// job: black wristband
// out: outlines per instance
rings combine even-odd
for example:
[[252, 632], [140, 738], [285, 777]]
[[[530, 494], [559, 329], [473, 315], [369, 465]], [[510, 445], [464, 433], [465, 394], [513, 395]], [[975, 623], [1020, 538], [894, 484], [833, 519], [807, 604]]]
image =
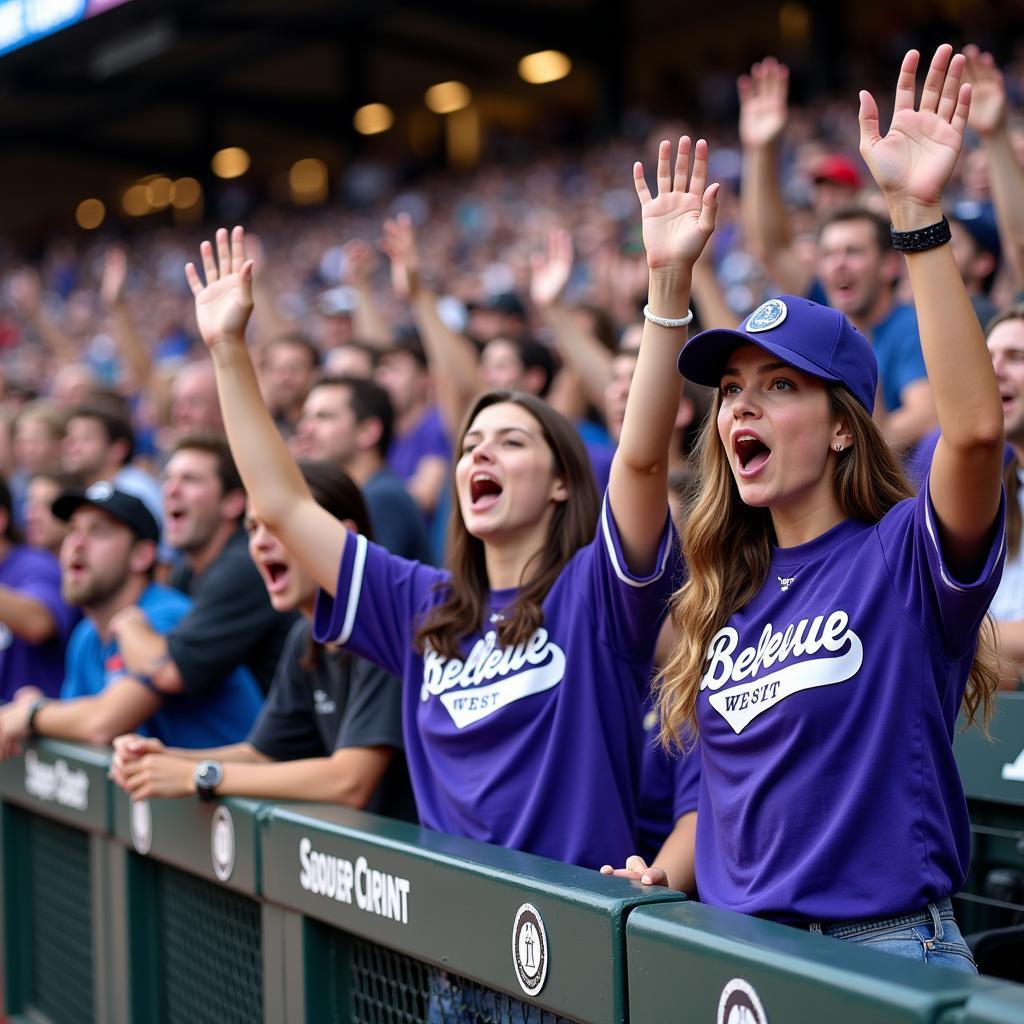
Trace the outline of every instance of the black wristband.
[[951, 241], [951, 232], [948, 219], [944, 215], [941, 221], [918, 230], [899, 232], [891, 224], [891, 243], [895, 250], [906, 253], [922, 252], [945, 244]]

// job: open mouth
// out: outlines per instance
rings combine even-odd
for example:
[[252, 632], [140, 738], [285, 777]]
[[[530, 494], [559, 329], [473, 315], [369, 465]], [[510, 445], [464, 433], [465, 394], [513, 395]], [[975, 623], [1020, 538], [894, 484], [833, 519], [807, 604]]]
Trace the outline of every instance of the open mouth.
[[288, 564], [273, 562], [265, 562], [260, 564], [267, 583], [267, 589], [273, 591], [279, 590], [286, 585], [289, 568]]
[[753, 434], [739, 434], [734, 439], [734, 447], [742, 470], [746, 473], [753, 473], [760, 469], [767, 461], [772, 450]]
[[493, 504], [502, 493], [502, 487], [497, 481], [485, 474], [477, 473], [470, 479], [470, 495], [472, 506], [478, 506], [482, 504], [488, 505]]

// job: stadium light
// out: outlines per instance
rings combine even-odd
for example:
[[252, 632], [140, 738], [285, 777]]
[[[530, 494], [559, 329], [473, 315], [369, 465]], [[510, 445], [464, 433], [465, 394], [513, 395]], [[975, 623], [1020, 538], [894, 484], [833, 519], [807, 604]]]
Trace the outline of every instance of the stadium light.
[[196, 205], [201, 199], [202, 191], [200, 183], [195, 178], [185, 177], [176, 180], [172, 183], [169, 196], [172, 206], [176, 209], [181, 210], [188, 209]]
[[232, 179], [242, 176], [248, 171], [251, 162], [249, 154], [246, 150], [240, 147], [226, 147], [215, 153], [211, 161], [211, 167], [215, 175], [223, 179]]
[[310, 204], [322, 202], [328, 198], [328, 175], [326, 163], [318, 158], [304, 158], [293, 164], [289, 172], [289, 183], [292, 199], [296, 204]]
[[463, 109], [470, 104], [472, 97], [469, 88], [461, 82], [455, 81], [444, 81], [436, 84], [427, 89], [424, 95], [424, 101], [427, 107], [436, 114], [447, 115]]
[[531, 84], [544, 84], [556, 81], [568, 76], [572, 69], [572, 62], [566, 54], [555, 50], [545, 50], [526, 55], [519, 61], [518, 68], [520, 77], [525, 81]]
[[94, 230], [103, 223], [106, 213], [105, 205], [99, 199], [89, 198], [80, 202], [77, 206], [75, 216], [77, 224], [85, 230]]
[[147, 195], [147, 186], [141, 183], [137, 183], [128, 188], [122, 196], [122, 207], [125, 213], [133, 217], [140, 217], [150, 213], [151, 209]]
[[162, 176], [158, 176], [153, 178], [146, 183], [146, 196], [149, 206], [154, 210], [163, 210], [170, 204], [173, 184], [169, 178]]
[[354, 114], [353, 123], [355, 129], [359, 134], [371, 135], [385, 132], [391, 128], [394, 122], [394, 115], [390, 107], [382, 103], [370, 103], [359, 108]]

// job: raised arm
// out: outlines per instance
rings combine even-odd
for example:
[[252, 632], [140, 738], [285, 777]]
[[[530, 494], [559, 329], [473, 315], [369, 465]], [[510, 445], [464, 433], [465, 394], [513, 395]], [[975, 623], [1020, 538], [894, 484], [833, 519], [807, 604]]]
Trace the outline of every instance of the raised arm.
[[[645, 321], [638, 360], [629, 393], [621, 435], [610, 473], [609, 498], [629, 567], [636, 575], [652, 571], [666, 516], [669, 449], [682, 387], [675, 362], [686, 337], [685, 327], [667, 327]], [[657, 170], [657, 196], [650, 195], [641, 163], [634, 164], [634, 182], [641, 204], [643, 237], [649, 270], [649, 309], [658, 318], [679, 319], [687, 317], [693, 265], [714, 229], [718, 185], [706, 186], [708, 148], [703, 139], [692, 146], [689, 137], [680, 138], [673, 165], [672, 143], [660, 143]]]
[[810, 276], [795, 253], [779, 176], [779, 140], [788, 120], [788, 68], [770, 56], [752, 67], [750, 75], [741, 76], [738, 81], [740, 108], [739, 132], [743, 155], [741, 198], [741, 216], [745, 239], [750, 250], [779, 289], [792, 294], [803, 295], [810, 289]]
[[223, 227], [216, 232], [217, 252], [207, 240], [200, 244], [205, 286], [192, 262], [186, 266], [186, 275], [195, 298], [198, 329], [211, 354], [216, 374], [219, 399], [230, 446], [247, 492], [252, 515], [264, 522], [298, 559], [322, 588], [333, 595], [345, 537], [345, 527], [316, 503], [261, 398], [253, 363], [245, 343], [245, 330], [253, 308], [253, 262], [246, 259], [244, 229], [235, 227], [230, 237]]
[[530, 297], [550, 333], [554, 346], [566, 367], [571, 370], [581, 383], [587, 400], [599, 409], [604, 404], [605, 390], [610, 379], [612, 355], [596, 337], [580, 327], [576, 314], [562, 299], [572, 271], [574, 258], [572, 236], [565, 229], [553, 228], [549, 233], [546, 253], [535, 253], [531, 259]]
[[123, 245], [112, 245], [106, 250], [100, 286], [100, 299], [111, 316], [114, 341], [129, 377], [130, 391], [145, 391], [153, 386], [153, 361], [145, 343], [139, 333], [124, 298], [124, 286], [127, 278], [128, 262], [127, 251]]
[[[924, 356], [941, 430], [930, 472], [930, 494], [939, 523], [943, 552], [955, 572], [970, 576], [984, 555], [1000, 501], [1003, 448], [1003, 422], [1001, 401], [986, 344], [948, 243], [906, 256]], [[869, 92], [860, 92], [861, 153], [886, 199], [895, 231], [916, 231], [942, 221], [941, 197], [961, 151], [971, 97], [971, 86], [963, 82], [964, 59], [945, 44], [937, 49], [926, 75], [919, 107], [914, 107], [919, 54], [912, 50], [905, 56], [898, 79], [892, 122], [886, 136], [880, 136], [877, 104]]]
[[1007, 123], [1007, 98], [1003, 75], [990, 54], [980, 52], [977, 46], [965, 46], [965, 77], [972, 85], [971, 106], [968, 125], [979, 137], [988, 158], [990, 183], [994, 208], [1003, 252], [1014, 276], [1015, 289], [1024, 288], [1024, 172], [1014, 152]]
[[393, 343], [391, 325], [381, 309], [376, 297], [373, 284], [374, 272], [379, 261], [379, 255], [370, 244], [360, 239], [353, 239], [345, 245], [345, 281], [356, 293], [357, 301], [353, 316], [353, 333], [357, 340], [384, 351]]
[[435, 391], [445, 426], [452, 437], [456, 434], [468, 404], [482, 389], [479, 373], [479, 359], [475, 348], [469, 339], [451, 330], [442, 320], [437, 308], [437, 296], [423, 279], [415, 231], [409, 214], [403, 213], [384, 222], [381, 247], [391, 262], [392, 283], [396, 294], [408, 301], [419, 333], [433, 378]]

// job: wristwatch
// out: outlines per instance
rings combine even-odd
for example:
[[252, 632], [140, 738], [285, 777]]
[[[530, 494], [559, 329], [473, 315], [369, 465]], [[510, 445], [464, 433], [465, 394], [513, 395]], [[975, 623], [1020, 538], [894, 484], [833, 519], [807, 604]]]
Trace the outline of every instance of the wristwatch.
[[202, 800], [208, 800], [215, 797], [217, 786], [223, 781], [223, 768], [220, 762], [213, 760], [204, 760], [197, 764], [194, 774], [197, 797]]
[[34, 736], [36, 732], [35, 727], [35, 719], [39, 712], [50, 701], [45, 697], [37, 697], [31, 704], [26, 722], [26, 729], [29, 736]]

